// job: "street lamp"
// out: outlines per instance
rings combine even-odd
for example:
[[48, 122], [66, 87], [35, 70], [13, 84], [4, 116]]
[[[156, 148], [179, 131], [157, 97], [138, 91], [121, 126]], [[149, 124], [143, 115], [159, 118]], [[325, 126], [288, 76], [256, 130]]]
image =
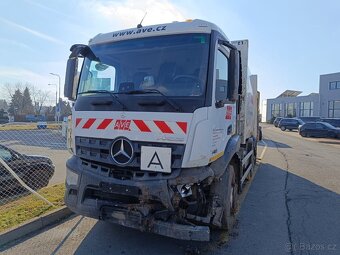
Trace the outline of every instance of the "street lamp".
[[56, 99], [55, 114], [55, 121], [57, 121], [57, 109], [58, 103], [57, 99], [58, 101], [57, 96], [57, 91], [58, 89], [57, 84], [47, 84], [50, 86], [55, 86], [56, 88], [56, 98], [54, 99]]
[[61, 109], [59, 108], [61, 108], [61, 104], [60, 103], [61, 97], [60, 92], [61, 94], [60, 89], [60, 79], [61, 79], [59, 74], [54, 73], [50, 73], [50, 75], [57, 76], [58, 78], [58, 86], [59, 94], [59, 98], [56, 108], [56, 113], [57, 111], [57, 107], [59, 111], [59, 114], [57, 114], [57, 121], [59, 122], [60, 113]]

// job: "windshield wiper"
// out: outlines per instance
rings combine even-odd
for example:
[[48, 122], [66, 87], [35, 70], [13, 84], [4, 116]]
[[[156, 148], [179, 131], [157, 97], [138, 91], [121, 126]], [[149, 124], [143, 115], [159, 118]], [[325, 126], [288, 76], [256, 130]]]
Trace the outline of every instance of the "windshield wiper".
[[158, 90], [156, 89], [145, 89], [141, 90], [133, 90], [125, 92], [123, 93], [128, 94], [147, 94], [156, 93], [161, 95], [168, 103], [170, 105], [177, 111], [182, 111], [182, 109], [175, 103], [171, 100], [164, 94]]
[[88, 90], [88, 91], [77, 93], [81, 95], [84, 94], [96, 93], [103, 94], [108, 94], [114, 99], [122, 106], [123, 110], [128, 110], [125, 104], [122, 103], [117, 96], [116, 93], [106, 90]]

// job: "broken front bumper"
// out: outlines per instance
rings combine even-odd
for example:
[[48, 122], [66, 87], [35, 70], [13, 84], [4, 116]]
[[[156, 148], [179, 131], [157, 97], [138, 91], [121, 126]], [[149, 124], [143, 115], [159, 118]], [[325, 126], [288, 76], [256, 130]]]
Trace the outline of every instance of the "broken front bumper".
[[188, 225], [178, 224], [156, 220], [151, 219], [143, 217], [141, 213], [110, 207], [103, 207], [102, 210], [102, 219], [113, 223], [132, 228], [142, 231], [154, 233], [165, 236], [173, 238], [185, 240], [206, 241], [210, 241], [210, 231], [209, 227], [205, 226], [192, 226]]
[[[102, 176], [95, 172], [89, 171], [82, 167], [81, 160], [76, 157], [72, 157], [67, 163], [67, 170], [78, 176], [76, 183], [66, 182], [65, 204], [73, 211], [79, 214], [115, 223], [121, 225], [174, 238], [185, 240], [205, 241], [209, 241], [210, 237], [210, 229], [206, 226], [200, 226], [185, 224], [181, 224], [155, 219], [154, 212], [155, 208], [159, 207], [163, 210], [174, 212], [178, 209], [173, 203], [174, 190], [170, 186], [182, 185], [190, 183], [199, 183], [214, 176], [213, 170], [208, 167], [182, 170], [178, 177], [143, 181], [123, 180]], [[150, 204], [150, 201], [157, 201], [156, 205]]]

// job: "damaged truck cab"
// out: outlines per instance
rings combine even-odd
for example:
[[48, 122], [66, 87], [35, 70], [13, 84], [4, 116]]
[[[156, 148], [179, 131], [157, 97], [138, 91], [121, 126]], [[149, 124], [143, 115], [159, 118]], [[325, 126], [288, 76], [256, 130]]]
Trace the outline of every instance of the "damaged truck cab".
[[238, 196], [246, 179], [255, 167], [257, 126], [256, 76], [250, 76], [247, 68], [248, 40], [231, 42], [216, 25], [202, 20], [193, 20], [145, 27], [141, 27], [98, 35], [89, 41], [89, 45], [73, 44], [67, 66], [64, 94], [74, 105], [68, 131], [68, 146], [73, 155], [66, 163], [67, 169], [65, 203], [73, 211], [82, 215], [170, 237], [188, 240], [209, 241], [210, 229], [214, 227], [230, 230], [237, 207]]

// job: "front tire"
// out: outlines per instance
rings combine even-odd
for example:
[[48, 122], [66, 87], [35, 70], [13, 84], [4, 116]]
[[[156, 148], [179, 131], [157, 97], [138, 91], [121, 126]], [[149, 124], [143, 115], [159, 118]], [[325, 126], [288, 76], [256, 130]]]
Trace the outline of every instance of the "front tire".
[[238, 201], [238, 187], [235, 172], [234, 166], [232, 165], [228, 165], [227, 169], [223, 175], [222, 178], [222, 183], [226, 184], [226, 191], [223, 197], [223, 204], [222, 225], [222, 229], [224, 229], [228, 231], [231, 231], [234, 221], [234, 216], [236, 212]]
[[286, 127], [282, 126], [279, 128], [283, 131], [287, 130], [286, 129]]
[[306, 137], [306, 133], [302, 132], [299, 134], [303, 137]]

